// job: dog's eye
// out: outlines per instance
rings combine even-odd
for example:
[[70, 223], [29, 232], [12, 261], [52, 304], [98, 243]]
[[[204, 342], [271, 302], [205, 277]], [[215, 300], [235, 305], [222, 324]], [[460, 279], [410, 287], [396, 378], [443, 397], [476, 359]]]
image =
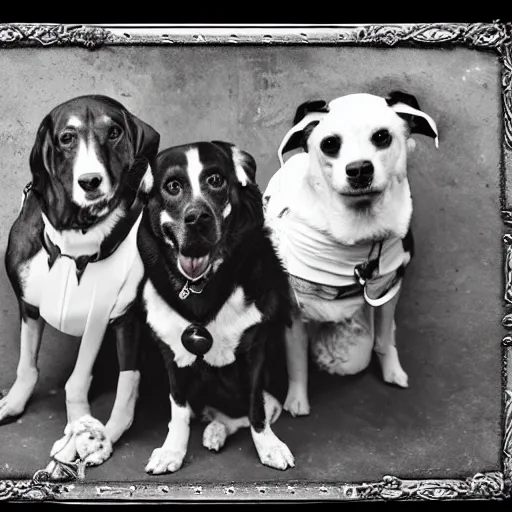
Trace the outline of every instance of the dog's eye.
[[336, 136], [330, 136], [323, 139], [320, 144], [320, 148], [324, 154], [332, 156], [335, 155], [339, 152], [341, 145], [341, 141], [340, 137]]
[[211, 175], [207, 178], [207, 183], [213, 188], [217, 189], [222, 187], [225, 181], [223, 177], [219, 174], [216, 173]]
[[181, 183], [177, 180], [170, 180], [166, 185], [166, 190], [167, 190], [169, 194], [176, 196], [180, 193], [182, 188]]
[[60, 136], [59, 140], [61, 144], [62, 145], [67, 146], [71, 144], [75, 141], [77, 135], [73, 132], [63, 132]]
[[113, 126], [115, 127], [111, 127], [108, 132], [108, 136], [109, 140], [113, 141], [118, 139], [122, 133], [120, 128]]
[[384, 129], [381, 129], [374, 133], [372, 137], [372, 141], [375, 146], [379, 148], [384, 148], [388, 147], [391, 143], [392, 139], [392, 137], [388, 130]]

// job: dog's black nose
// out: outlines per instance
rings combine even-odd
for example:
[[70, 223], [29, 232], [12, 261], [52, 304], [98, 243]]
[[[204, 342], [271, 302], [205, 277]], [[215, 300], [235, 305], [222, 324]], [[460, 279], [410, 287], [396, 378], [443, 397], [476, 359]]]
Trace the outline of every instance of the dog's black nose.
[[373, 165], [371, 161], [363, 160], [347, 163], [346, 169], [346, 173], [349, 182], [353, 187], [358, 188], [363, 188], [369, 186], [373, 177], [374, 171]]
[[185, 224], [189, 225], [202, 224], [212, 219], [212, 214], [204, 208], [192, 207], [187, 209], [185, 213], [184, 220]]
[[87, 192], [91, 192], [97, 189], [100, 185], [103, 179], [101, 175], [97, 173], [87, 173], [81, 175], [78, 179], [78, 183], [83, 190]]
[[190, 324], [183, 332], [181, 338], [182, 343], [186, 350], [195, 355], [201, 356], [207, 353], [213, 345], [213, 339], [209, 331], [203, 326], [195, 324]]

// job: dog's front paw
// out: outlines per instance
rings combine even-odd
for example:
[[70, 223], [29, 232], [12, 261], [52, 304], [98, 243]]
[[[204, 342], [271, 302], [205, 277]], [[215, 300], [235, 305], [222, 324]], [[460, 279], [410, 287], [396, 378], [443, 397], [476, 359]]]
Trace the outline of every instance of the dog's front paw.
[[402, 368], [398, 363], [398, 366], [388, 367], [383, 368], [383, 378], [386, 383], [396, 385], [402, 388], [408, 388], [408, 376], [406, 372]]
[[216, 420], [212, 420], [206, 427], [203, 433], [203, 446], [209, 450], [218, 451], [224, 446], [226, 439], [228, 435], [227, 428], [224, 424]]
[[112, 444], [106, 433], [105, 428], [101, 422], [89, 416], [79, 419], [75, 428], [76, 442], [77, 452], [81, 460], [87, 463], [87, 465], [98, 465], [103, 463], [111, 456], [113, 449]]
[[23, 413], [36, 385], [38, 378], [38, 373], [36, 369], [33, 373], [26, 372], [22, 379], [17, 379], [11, 389], [7, 392], [0, 391], [0, 425], [7, 424], [16, 421]]
[[77, 458], [88, 465], [99, 465], [109, 458], [113, 450], [111, 442], [105, 434], [105, 428], [101, 422], [91, 416], [86, 415], [67, 425], [63, 437], [54, 443], [51, 452], [51, 456], [61, 462], [67, 463], [75, 461]]
[[154, 475], [158, 474], [162, 474], [170, 472], [174, 472], [180, 469], [182, 465], [185, 456], [185, 452], [162, 447], [154, 450], [145, 469], [146, 472]]
[[290, 413], [293, 417], [309, 415], [310, 413], [310, 407], [308, 398], [307, 391], [296, 385], [290, 384], [288, 392], [284, 405], [284, 409]]
[[256, 449], [262, 464], [276, 469], [285, 470], [290, 467], [294, 467], [295, 463], [293, 455], [285, 443], [283, 442], [267, 427], [265, 431], [259, 434], [258, 434], [253, 431], [253, 438]]

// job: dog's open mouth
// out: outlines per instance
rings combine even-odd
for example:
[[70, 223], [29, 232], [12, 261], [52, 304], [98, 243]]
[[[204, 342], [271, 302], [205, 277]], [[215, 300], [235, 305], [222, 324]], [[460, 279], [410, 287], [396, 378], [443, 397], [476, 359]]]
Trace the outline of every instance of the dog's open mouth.
[[198, 257], [191, 257], [185, 256], [180, 253], [178, 257], [178, 268], [182, 274], [186, 277], [191, 280], [197, 280], [203, 276], [209, 269], [210, 265], [210, 253], [204, 256]]

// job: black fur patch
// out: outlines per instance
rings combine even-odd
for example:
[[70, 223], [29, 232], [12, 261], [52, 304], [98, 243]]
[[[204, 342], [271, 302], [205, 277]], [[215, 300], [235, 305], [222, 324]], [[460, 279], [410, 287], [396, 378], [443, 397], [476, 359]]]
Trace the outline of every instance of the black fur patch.
[[326, 101], [322, 100], [311, 100], [303, 103], [297, 108], [295, 116], [293, 122], [294, 125], [298, 124], [307, 114], [314, 112], [329, 112], [328, 105]]
[[[432, 129], [429, 123], [422, 117], [404, 113], [396, 113], [408, 123], [411, 133], [416, 133], [435, 138], [436, 134]], [[390, 107], [398, 103], [403, 103], [413, 108], [422, 111], [415, 96], [399, 91], [392, 91], [385, 100]]]

